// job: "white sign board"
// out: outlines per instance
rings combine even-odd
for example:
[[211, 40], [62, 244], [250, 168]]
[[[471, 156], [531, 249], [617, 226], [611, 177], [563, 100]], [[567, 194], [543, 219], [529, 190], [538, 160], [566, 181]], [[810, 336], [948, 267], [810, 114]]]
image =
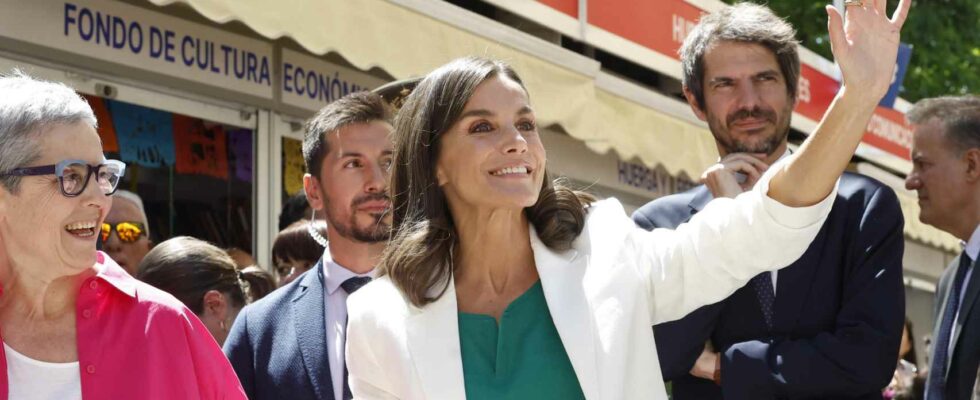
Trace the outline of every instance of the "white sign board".
[[234, 34], [116, 1], [96, 0], [46, 1], [26, 0], [3, 0], [0, 4], [0, 36], [121, 64], [267, 99], [272, 99], [272, 44]]
[[283, 49], [281, 70], [283, 75], [281, 91], [281, 98], [283, 103], [312, 111], [317, 111], [329, 103], [349, 93], [365, 90], [371, 90], [384, 84], [385, 81], [365, 73], [333, 64], [320, 59], [287, 49]]

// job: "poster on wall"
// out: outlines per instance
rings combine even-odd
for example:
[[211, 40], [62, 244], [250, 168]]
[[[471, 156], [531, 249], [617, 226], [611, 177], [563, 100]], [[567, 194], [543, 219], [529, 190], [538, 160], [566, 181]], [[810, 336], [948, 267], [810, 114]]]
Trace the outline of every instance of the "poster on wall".
[[241, 181], [252, 182], [252, 160], [253, 156], [252, 139], [252, 130], [248, 129], [236, 129], [227, 131], [230, 152], [229, 157], [229, 162], [236, 178]]
[[303, 176], [305, 173], [305, 163], [302, 154], [302, 141], [283, 137], [282, 141], [284, 169], [283, 170], [283, 185], [284, 189], [289, 197], [298, 193], [303, 189]]
[[171, 113], [165, 112], [118, 101], [106, 100], [106, 104], [110, 114], [117, 136], [120, 155], [123, 161], [149, 167], [162, 167], [175, 165], [175, 154], [173, 136], [173, 118]]
[[200, 119], [177, 114], [173, 114], [173, 135], [176, 152], [176, 171], [181, 174], [205, 175], [221, 179], [228, 179], [228, 161], [227, 138], [223, 128], [220, 124], [207, 123]]
[[119, 148], [116, 131], [111, 117], [104, 100], [98, 97], [83, 95], [91, 107], [97, 120], [98, 127], [97, 131], [102, 142], [103, 152], [119, 153]]

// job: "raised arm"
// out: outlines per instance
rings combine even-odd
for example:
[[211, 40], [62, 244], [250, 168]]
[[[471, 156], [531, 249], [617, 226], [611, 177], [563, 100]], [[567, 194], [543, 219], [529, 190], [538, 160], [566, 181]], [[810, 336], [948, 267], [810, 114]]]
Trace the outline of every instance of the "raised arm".
[[892, 18], [886, 16], [886, 0], [864, 0], [864, 4], [847, 6], [846, 21], [834, 7], [827, 6], [829, 31], [833, 54], [841, 69], [843, 85], [815, 131], [804, 143], [792, 161], [784, 165], [772, 179], [768, 196], [783, 204], [795, 207], [811, 205], [826, 197], [846, 167], [861, 139], [875, 107], [886, 92], [893, 76], [899, 42], [899, 32], [907, 15], [912, 0], [901, 0]]

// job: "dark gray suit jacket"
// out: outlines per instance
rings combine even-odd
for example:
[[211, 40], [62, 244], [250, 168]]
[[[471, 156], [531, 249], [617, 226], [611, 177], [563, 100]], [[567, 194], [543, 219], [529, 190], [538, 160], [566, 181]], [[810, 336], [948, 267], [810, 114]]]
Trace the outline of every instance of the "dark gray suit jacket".
[[[980, 366], [980, 273], [977, 260], [973, 262], [973, 272], [960, 307], [959, 316], [953, 330], [952, 341], [953, 351], [949, 358], [947, 368], [946, 399], [970, 399], [971, 393], [978, 378], [978, 366]], [[937, 337], [942, 317], [941, 312], [945, 307], [953, 280], [959, 267], [960, 259], [958, 256], [944, 272], [939, 284], [936, 296], [936, 308], [935, 312], [936, 320], [933, 338]]]
[[318, 399], [335, 400], [328, 360], [325, 324], [323, 271], [322, 260], [296, 280], [243, 309], [234, 323], [224, 345], [224, 351], [235, 370], [248, 397], [253, 400], [275, 399], [310, 400]]

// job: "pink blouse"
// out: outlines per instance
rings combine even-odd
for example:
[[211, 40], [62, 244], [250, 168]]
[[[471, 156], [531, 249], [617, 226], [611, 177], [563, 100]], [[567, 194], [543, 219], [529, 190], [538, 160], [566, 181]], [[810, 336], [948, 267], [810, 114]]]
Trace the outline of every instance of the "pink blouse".
[[[199, 319], [176, 298], [130, 276], [104, 253], [98, 252], [98, 274], [84, 282], [78, 295], [76, 315], [78, 355], [83, 399], [246, 399], [245, 394], [232, 367], [211, 335]], [[8, 389], [6, 356], [0, 350], [0, 400], [8, 399]]]

